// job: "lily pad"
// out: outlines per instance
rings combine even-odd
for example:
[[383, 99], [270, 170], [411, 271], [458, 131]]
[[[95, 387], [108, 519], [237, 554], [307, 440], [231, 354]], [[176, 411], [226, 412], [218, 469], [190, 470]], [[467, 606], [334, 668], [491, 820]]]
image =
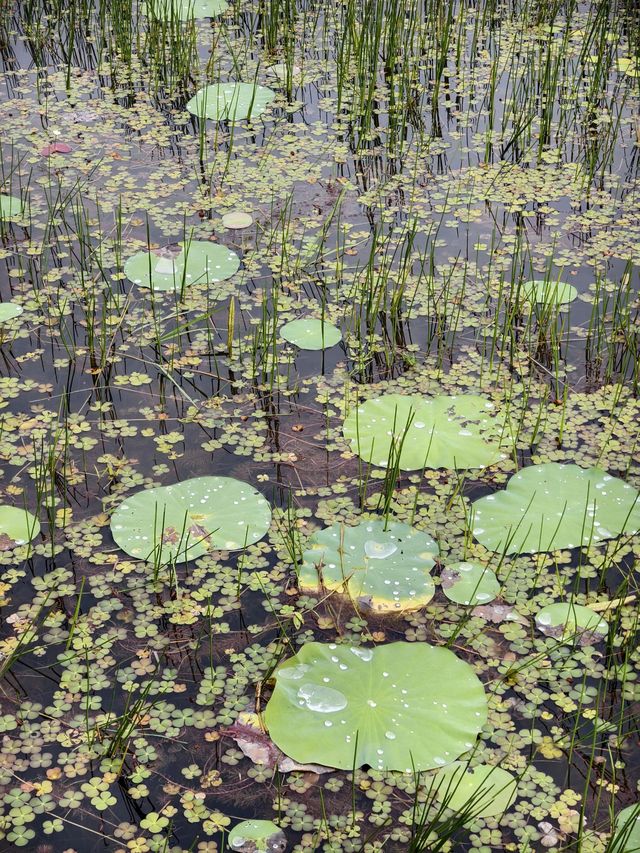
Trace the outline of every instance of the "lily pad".
[[452, 601], [459, 604], [472, 606], [486, 604], [494, 600], [499, 595], [500, 585], [493, 571], [479, 563], [467, 562], [459, 562], [448, 565], [441, 573], [441, 581], [444, 594]]
[[603, 639], [608, 634], [608, 623], [590, 608], [569, 602], [550, 604], [542, 609], [535, 616], [536, 627], [546, 635], [557, 639], [568, 640], [578, 639], [582, 645], [590, 645]]
[[329, 322], [311, 318], [305, 318], [292, 321], [284, 325], [280, 331], [283, 338], [287, 341], [305, 350], [318, 350], [330, 348], [340, 342], [342, 335], [340, 330]]
[[211, 550], [238, 550], [261, 539], [267, 531], [271, 520], [271, 509], [265, 498], [248, 484], [233, 478], [213, 476], [204, 476], [190, 479], [174, 485], [143, 490], [125, 499], [115, 511], [111, 520], [111, 532], [116, 543], [128, 554], [136, 558], [156, 560], [163, 563], [170, 561], [182, 562], [196, 558]]
[[235, 230], [249, 228], [253, 223], [253, 217], [248, 213], [241, 211], [232, 211], [222, 216], [222, 225], [226, 228]]
[[230, 832], [228, 838], [228, 845], [230, 850], [242, 853], [258, 853], [258, 851], [267, 851], [267, 853], [280, 853], [286, 850], [287, 843], [285, 834], [276, 824], [267, 820], [246, 820], [236, 825]]
[[615, 831], [610, 849], [611, 853], [640, 853], [640, 802], [624, 808], [618, 815], [615, 822]]
[[145, 9], [155, 17], [161, 20], [170, 20], [174, 18], [181, 20], [199, 19], [218, 16], [226, 11], [228, 7], [228, 0], [146, 0]]
[[439, 551], [437, 543], [428, 535], [406, 524], [395, 522], [386, 524], [380, 520], [369, 520], [352, 527], [335, 524], [314, 534], [309, 547], [304, 553], [299, 575], [300, 588], [314, 592], [321, 588], [346, 592], [358, 604], [380, 612], [415, 610], [427, 604], [434, 595], [435, 586], [430, 574]]
[[29, 542], [39, 534], [41, 528], [38, 519], [23, 508], [9, 506], [0, 506], [0, 551], [6, 551], [25, 544]]
[[22, 217], [24, 205], [21, 199], [11, 195], [4, 194], [0, 194], [0, 220], [9, 220]]
[[438, 772], [434, 785], [436, 796], [451, 809], [468, 815], [470, 820], [480, 817], [489, 817], [503, 814], [516, 799], [517, 781], [511, 773], [497, 766], [481, 765], [469, 769], [465, 763], [457, 762]]
[[536, 279], [522, 283], [522, 292], [525, 298], [528, 302], [545, 305], [566, 305], [573, 301], [577, 298], [578, 292], [576, 287], [565, 282], [546, 279]]
[[277, 669], [275, 689], [265, 711], [265, 721], [274, 742], [288, 755], [302, 763], [316, 762], [342, 769], [369, 765], [376, 769], [410, 772], [445, 766], [471, 748], [487, 717], [487, 702], [483, 686], [470, 666], [449, 650], [419, 642], [401, 642], [370, 648], [310, 642]]
[[270, 88], [255, 84], [231, 82], [210, 85], [199, 90], [187, 103], [187, 108], [192, 114], [204, 119], [237, 121], [259, 116], [275, 97], [275, 92]]
[[192, 241], [186, 244], [182, 243], [176, 244], [160, 249], [137, 253], [128, 259], [123, 268], [127, 278], [137, 285], [159, 291], [171, 291], [196, 284], [216, 283], [229, 278], [236, 273], [240, 265], [239, 257], [225, 246], [204, 241]]
[[495, 406], [483, 397], [472, 395], [424, 397], [389, 394], [368, 400], [354, 408], [345, 419], [343, 430], [353, 452], [368, 462], [386, 467], [391, 453], [400, 453], [400, 469], [405, 470], [416, 470], [424, 468], [483, 468], [504, 458], [496, 440], [489, 439], [488, 434], [496, 434], [497, 422], [491, 415]]
[[474, 537], [487, 548], [508, 554], [519, 553], [534, 553], [595, 543], [616, 537], [622, 533], [636, 533], [640, 527], [640, 494], [627, 483], [597, 468], [585, 469], [569, 464], [548, 463], [525, 468], [510, 479], [505, 490], [481, 498], [472, 504]]
[[23, 313], [23, 308], [15, 303], [11, 302], [0, 303], [0, 323], [7, 322], [19, 316]]

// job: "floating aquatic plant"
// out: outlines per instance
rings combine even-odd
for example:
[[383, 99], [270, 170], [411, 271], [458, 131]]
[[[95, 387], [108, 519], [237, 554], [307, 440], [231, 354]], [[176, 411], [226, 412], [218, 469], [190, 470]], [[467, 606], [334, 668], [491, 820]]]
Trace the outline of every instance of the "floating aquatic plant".
[[640, 803], [636, 803], [622, 810], [617, 816], [615, 823], [615, 830], [610, 849], [611, 853], [638, 853], [640, 850]]
[[2, 505], [0, 509], [0, 552], [28, 543], [37, 536], [40, 531], [40, 525], [38, 519], [30, 513], [22, 508]]
[[339, 329], [329, 322], [311, 318], [306, 318], [288, 322], [281, 328], [280, 333], [284, 339], [302, 349], [311, 350], [328, 349], [341, 341], [342, 335]]
[[7, 322], [19, 316], [23, 313], [23, 308], [15, 303], [11, 302], [2, 302], [0, 305], [0, 323]]
[[210, 85], [199, 90], [187, 103], [187, 110], [202, 119], [237, 121], [257, 117], [262, 113], [275, 97], [275, 92], [270, 88], [255, 84], [231, 82]]
[[20, 198], [10, 195], [4, 194], [0, 194], [0, 220], [9, 220], [21, 217], [23, 212], [23, 203]]
[[304, 645], [296, 655], [280, 665], [275, 674], [276, 686], [265, 712], [265, 721], [272, 739], [288, 755], [300, 762], [316, 762], [344, 769], [368, 765], [374, 768], [409, 772], [445, 766], [472, 748], [487, 715], [487, 702], [483, 686], [471, 667], [447, 649], [422, 643], [395, 643], [369, 648], [311, 642]]
[[319, 587], [346, 592], [358, 604], [380, 612], [417, 609], [428, 603], [434, 595], [435, 586], [430, 574], [439, 551], [437, 543], [428, 535], [404, 523], [367, 520], [353, 526], [335, 524], [314, 534], [304, 555], [299, 574], [299, 583], [302, 590], [317, 591]]
[[399, 467], [403, 470], [418, 470], [424, 468], [483, 468], [504, 458], [495, 439], [498, 424], [491, 414], [496, 407], [485, 398], [473, 395], [423, 397], [412, 395], [389, 394], [367, 400], [353, 409], [344, 421], [344, 434], [354, 452], [368, 462], [385, 467], [391, 455], [399, 453]]
[[250, 227], [253, 223], [253, 217], [248, 213], [241, 211], [232, 211], [222, 215], [222, 224], [225, 228], [237, 230]]
[[522, 290], [527, 301], [538, 304], [547, 305], [566, 305], [576, 299], [578, 292], [575, 286], [561, 281], [557, 281], [542, 279], [536, 279], [522, 283]]
[[517, 789], [517, 781], [511, 773], [497, 766], [481, 765], [470, 768], [464, 763], [456, 762], [438, 772], [434, 786], [436, 796], [450, 808], [456, 811], [466, 813], [471, 820], [477, 817], [489, 817], [503, 814], [515, 800]]
[[584, 469], [572, 464], [546, 463], [525, 468], [510, 479], [505, 490], [481, 498], [472, 504], [473, 534], [488, 549], [508, 553], [532, 553], [579, 546], [614, 538], [623, 533], [635, 533], [640, 527], [640, 504], [638, 491], [623, 481], [597, 468]]
[[139, 252], [129, 258], [125, 264], [124, 269], [127, 278], [137, 285], [159, 291], [174, 291], [197, 284], [211, 284], [230, 278], [239, 269], [240, 263], [238, 256], [225, 246], [205, 241], [192, 241], [185, 243], [179, 243], [146, 252]]
[[545, 606], [534, 616], [537, 628], [548, 636], [564, 640], [572, 640], [577, 639], [584, 645], [602, 640], [608, 634], [608, 623], [590, 608], [570, 602], [561, 602]]
[[138, 558], [180, 562], [193, 559], [213, 549], [232, 550], [240, 549], [261, 539], [267, 531], [271, 520], [271, 509], [264, 497], [252, 487], [242, 481], [227, 477], [206, 476], [190, 479], [174, 485], [143, 490], [127, 498], [118, 507], [111, 518], [111, 529], [114, 540], [126, 553]]
[[228, 0], [146, 0], [144, 7], [158, 19], [172, 20], [174, 18], [184, 20], [215, 17], [225, 12], [228, 7]]
[[441, 582], [444, 593], [451, 601], [464, 605], [481, 605], [489, 603], [499, 594], [500, 585], [493, 571], [479, 563], [467, 562], [459, 562], [447, 565], [441, 574]]
[[228, 845], [231, 851], [238, 851], [238, 853], [260, 853], [264, 851], [268, 853], [281, 853], [286, 850], [287, 843], [285, 834], [277, 825], [270, 821], [264, 820], [246, 820], [236, 825], [230, 832], [228, 838]]

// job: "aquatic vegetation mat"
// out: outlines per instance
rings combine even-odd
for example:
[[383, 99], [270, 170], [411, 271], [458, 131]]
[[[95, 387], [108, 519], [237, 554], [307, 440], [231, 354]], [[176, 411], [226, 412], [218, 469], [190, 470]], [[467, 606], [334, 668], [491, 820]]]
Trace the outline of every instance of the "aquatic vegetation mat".
[[265, 721], [270, 735], [283, 751], [298, 761], [323, 763], [344, 769], [369, 765], [375, 769], [400, 770], [409, 773], [448, 764], [470, 749], [486, 719], [487, 702], [482, 684], [469, 666], [448, 650], [421, 643], [394, 643], [373, 648], [313, 643], [307, 644], [275, 672], [276, 686], [265, 711]]
[[435, 594], [435, 586], [430, 574], [439, 551], [437, 543], [428, 535], [406, 524], [369, 519], [351, 527], [338, 523], [315, 533], [303, 554], [298, 579], [301, 589], [316, 592], [323, 589], [345, 592], [357, 605], [380, 612], [412, 610], [426, 605]]

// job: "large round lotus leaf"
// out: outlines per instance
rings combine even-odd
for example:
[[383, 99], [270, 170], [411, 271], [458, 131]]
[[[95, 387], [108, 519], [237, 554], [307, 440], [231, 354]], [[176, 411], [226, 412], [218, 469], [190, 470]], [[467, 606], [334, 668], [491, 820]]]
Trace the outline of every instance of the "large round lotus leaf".
[[280, 331], [283, 338], [287, 341], [305, 350], [317, 350], [329, 348], [340, 342], [342, 338], [340, 330], [331, 323], [317, 319], [309, 318], [291, 321], [283, 326]]
[[216, 283], [231, 277], [238, 270], [240, 263], [238, 256], [225, 246], [205, 241], [193, 241], [186, 244], [182, 243], [147, 252], [139, 252], [128, 259], [123, 269], [128, 279], [139, 286], [151, 288], [157, 291], [171, 291], [196, 284]]
[[588, 469], [556, 463], [548, 463], [524, 469], [510, 479], [505, 490], [481, 498], [472, 504], [474, 537], [487, 548], [506, 553], [533, 553], [574, 547], [617, 537], [621, 533], [636, 533], [640, 527], [640, 506], [639, 493], [628, 484], [596, 468]]
[[482, 397], [472, 395], [424, 397], [389, 394], [368, 400], [351, 411], [345, 420], [343, 429], [345, 437], [350, 443], [352, 451], [368, 462], [385, 467], [388, 463], [390, 452], [397, 453], [401, 444], [400, 469], [415, 470], [424, 468], [479, 468], [487, 466], [503, 458], [496, 441], [489, 439], [488, 434], [496, 431], [497, 424], [490, 414], [495, 406]]
[[0, 194], [0, 220], [9, 220], [15, 218], [19, 218], [23, 212], [23, 205], [22, 200], [14, 196], [4, 194]]
[[0, 506], [0, 551], [9, 550], [29, 542], [40, 533], [40, 525], [37, 519], [24, 509], [11, 506]]
[[545, 305], [565, 305], [575, 300], [578, 294], [576, 287], [565, 282], [540, 279], [527, 281], [522, 284], [522, 291], [526, 300], [533, 303]]
[[438, 545], [430, 536], [403, 523], [385, 523], [380, 520], [369, 520], [352, 527], [335, 524], [314, 534], [309, 547], [304, 553], [298, 580], [302, 589], [316, 591], [320, 588], [347, 592], [353, 600], [376, 611], [414, 610], [427, 604], [434, 595], [435, 585], [429, 573], [434, 565], [434, 557], [438, 555]]
[[569, 602], [549, 605], [543, 608], [536, 614], [535, 621], [537, 626], [545, 635], [560, 639], [571, 640], [575, 638], [580, 640], [583, 644], [597, 642], [603, 639], [608, 634], [608, 623], [590, 608]]
[[297, 654], [279, 667], [275, 673], [276, 685], [265, 712], [265, 720], [272, 739], [281, 750], [299, 763], [318, 763], [343, 769], [368, 765], [376, 769], [410, 772], [445, 766], [471, 748], [487, 717], [487, 702], [483, 686], [470, 666], [449, 650], [419, 642], [400, 642], [379, 646], [373, 649], [312, 642], [303, 646]]
[[503, 814], [510, 806], [516, 797], [517, 781], [509, 772], [496, 766], [482, 765], [469, 769], [465, 763], [456, 762], [449, 767], [443, 768], [437, 775], [434, 785], [436, 796], [451, 809], [467, 815], [469, 820], [479, 817], [488, 817]]
[[608, 850], [612, 853], [640, 853], [640, 803], [636, 803], [622, 810], [618, 815], [615, 821], [615, 833], [612, 840], [612, 846]]
[[275, 92], [270, 88], [254, 84], [231, 82], [210, 85], [201, 89], [187, 103], [187, 110], [202, 119], [224, 120], [235, 121], [258, 117], [275, 97]]
[[258, 851], [267, 851], [267, 853], [281, 853], [285, 850], [287, 845], [286, 838], [282, 830], [273, 822], [266, 820], [247, 820], [236, 825], [230, 832], [228, 838], [228, 846], [231, 851], [239, 851], [239, 853], [258, 853]]
[[19, 316], [23, 313], [23, 308], [15, 303], [11, 302], [0, 303], [0, 323], [7, 322]]
[[228, 7], [228, 0], [147, 0], [145, 5], [146, 11], [158, 19], [171, 20], [175, 18], [182, 20], [198, 19], [212, 17], [222, 14]]
[[444, 593], [451, 601], [464, 605], [478, 605], [485, 604], [496, 598], [500, 590], [500, 585], [493, 571], [481, 564], [470, 562], [459, 562], [448, 565], [441, 573], [441, 582]]
[[114, 540], [125, 552], [134, 557], [162, 562], [174, 561], [181, 562], [196, 558], [213, 549], [226, 550], [240, 549], [261, 539], [267, 531], [271, 520], [270, 506], [263, 496], [249, 485], [233, 478], [213, 476], [207, 476], [190, 479], [174, 485], [143, 490], [125, 499], [112, 516], [111, 529]]

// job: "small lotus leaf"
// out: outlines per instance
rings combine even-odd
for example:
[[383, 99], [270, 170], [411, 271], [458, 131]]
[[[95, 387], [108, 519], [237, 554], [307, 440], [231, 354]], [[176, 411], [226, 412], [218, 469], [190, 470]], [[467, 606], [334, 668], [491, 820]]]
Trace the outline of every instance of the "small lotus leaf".
[[192, 241], [186, 244], [182, 243], [149, 252], [139, 252], [128, 259], [124, 267], [125, 275], [135, 284], [158, 291], [171, 291], [195, 284], [216, 283], [231, 277], [239, 269], [240, 263], [238, 256], [225, 246], [204, 241]]
[[469, 820], [479, 817], [488, 817], [503, 814], [516, 799], [517, 781], [511, 773], [499, 767], [486, 765], [480, 765], [470, 769], [463, 762], [457, 762], [438, 772], [434, 785], [436, 796], [451, 809], [467, 815]]
[[565, 640], [579, 639], [583, 644], [589, 644], [603, 639], [608, 634], [608, 623], [593, 610], [587, 607], [568, 602], [550, 604], [542, 609], [535, 616], [536, 625], [540, 631], [549, 636]]
[[247, 484], [234, 478], [211, 476], [190, 479], [174, 485], [143, 490], [125, 499], [112, 516], [111, 529], [114, 540], [128, 554], [137, 558], [182, 562], [196, 558], [213, 549], [236, 550], [260, 540], [267, 532], [271, 518], [270, 506], [263, 496]]
[[254, 84], [229, 81], [230, 82], [210, 85], [201, 89], [187, 103], [187, 110], [202, 119], [206, 118], [221, 121], [225, 120], [234, 121], [258, 117], [275, 97], [275, 92], [270, 88]]
[[560, 281], [541, 279], [526, 281], [522, 285], [522, 291], [527, 302], [545, 305], [565, 305], [576, 299], [578, 294], [576, 287], [567, 283]]
[[518, 553], [533, 553], [594, 543], [617, 537], [621, 533], [636, 533], [640, 527], [640, 494], [628, 484], [596, 468], [584, 469], [574, 465], [547, 463], [526, 468], [510, 479], [505, 490], [483, 497], [473, 503], [473, 535], [487, 548], [509, 554]]
[[640, 803], [636, 803], [621, 810], [615, 821], [615, 833], [612, 840], [612, 846], [608, 850], [612, 853], [640, 853]]
[[0, 509], [0, 551], [9, 550], [17, 546], [23, 545], [35, 538], [40, 533], [40, 524], [36, 517], [22, 508], [2, 505]]
[[19, 316], [23, 313], [23, 308], [15, 303], [11, 302], [0, 303], [0, 323], [7, 322]]
[[342, 769], [369, 765], [376, 769], [410, 772], [444, 766], [471, 748], [487, 717], [487, 702], [483, 686], [470, 666], [449, 650], [419, 642], [400, 642], [369, 648], [311, 642], [304, 645], [296, 655], [282, 664], [275, 673], [276, 685], [265, 712], [265, 720], [272, 739], [286, 754], [303, 763], [316, 762]]
[[488, 439], [485, 434], [496, 429], [497, 424], [490, 414], [494, 408], [493, 404], [484, 398], [473, 395], [424, 397], [389, 394], [368, 400], [351, 411], [345, 420], [343, 429], [345, 437], [350, 443], [352, 451], [368, 462], [384, 467], [388, 464], [390, 453], [400, 451], [400, 469], [405, 470], [416, 470], [424, 468], [481, 468], [492, 464], [503, 458], [497, 443]]
[[283, 338], [287, 341], [305, 350], [318, 350], [330, 348], [340, 342], [342, 335], [339, 329], [329, 322], [311, 318], [306, 318], [292, 321], [284, 325], [280, 331]]
[[315, 591], [319, 588], [344, 591], [359, 604], [380, 612], [417, 609], [427, 604], [434, 595], [435, 586], [430, 573], [439, 550], [435, 541], [428, 535], [403, 523], [394, 522], [386, 524], [381, 520], [369, 520], [352, 527], [335, 524], [314, 534], [309, 547], [304, 553], [298, 580], [302, 589]]
[[14, 196], [4, 194], [0, 194], [0, 220], [9, 220], [19, 218], [22, 216], [24, 206], [22, 200]]
[[179, 20], [185, 20], [215, 17], [225, 12], [228, 7], [228, 0], [146, 0], [146, 9], [157, 18], [163, 20], [171, 20], [175, 17]]
[[450, 600], [459, 604], [472, 606], [486, 604], [496, 598], [500, 590], [500, 585], [493, 571], [481, 564], [470, 562], [459, 562], [448, 565], [441, 574], [441, 580], [444, 593]]
[[239, 853], [259, 853], [259, 851], [266, 851], [266, 853], [281, 853], [286, 850], [287, 843], [285, 833], [274, 823], [267, 820], [246, 820], [236, 825], [230, 832], [228, 838], [228, 846], [231, 851], [239, 851]]
[[232, 229], [244, 229], [250, 227], [253, 223], [253, 217], [248, 213], [241, 211], [232, 211], [222, 215], [222, 224], [225, 228]]

